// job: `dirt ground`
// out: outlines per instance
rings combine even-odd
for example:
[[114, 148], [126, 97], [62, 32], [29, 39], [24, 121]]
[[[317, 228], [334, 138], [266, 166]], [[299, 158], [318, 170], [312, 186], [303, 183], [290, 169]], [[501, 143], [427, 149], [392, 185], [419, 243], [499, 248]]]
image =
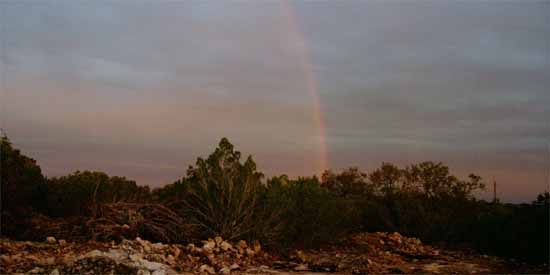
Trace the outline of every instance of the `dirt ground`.
[[231, 242], [218, 238], [205, 240], [200, 244], [190, 244], [186, 245], [154, 243], [138, 238], [117, 243], [96, 242], [92, 241], [70, 242], [49, 237], [43, 242], [24, 242], [5, 239], [0, 239], [0, 273], [7, 274], [19, 273], [32, 274], [158, 274], [292, 274], [305, 273], [326, 274], [331, 273], [354, 274], [417, 274], [548, 274], [548, 266], [534, 266], [523, 263], [491, 256], [476, 254], [470, 251], [441, 249], [426, 245], [416, 238], [408, 238], [396, 233], [375, 232], [358, 234], [332, 245], [314, 250], [294, 250], [286, 255], [277, 255], [264, 250], [259, 242], [248, 243], [244, 241]]

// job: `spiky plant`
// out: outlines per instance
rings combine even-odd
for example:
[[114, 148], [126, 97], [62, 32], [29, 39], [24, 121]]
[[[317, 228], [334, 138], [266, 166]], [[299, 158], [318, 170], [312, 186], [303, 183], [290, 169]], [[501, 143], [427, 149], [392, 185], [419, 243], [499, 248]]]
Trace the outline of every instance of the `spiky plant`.
[[205, 160], [201, 158], [197, 159], [195, 166], [190, 166], [187, 172], [187, 178], [182, 180], [185, 184], [186, 190], [180, 201], [183, 207], [179, 210], [192, 219], [203, 230], [206, 235], [219, 235], [226, 239], [236, 239], [246, 237], [253, 233], [257, 226], [255, 211], [261, 185], [262, 174], [256, 171], [256, 165], [249, 155], [244, 164], [240, 162], [241, 153], [234, 150], [233, 145], [224, 137], [220, 142], [218, 148]]

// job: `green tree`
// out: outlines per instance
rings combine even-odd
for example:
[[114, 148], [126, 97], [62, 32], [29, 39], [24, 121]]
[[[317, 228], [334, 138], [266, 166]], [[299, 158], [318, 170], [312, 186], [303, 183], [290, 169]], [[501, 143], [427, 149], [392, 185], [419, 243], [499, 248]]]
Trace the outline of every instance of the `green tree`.
[[468, 177], [468, 180], [461, 180], [450, 173], [449, 167], [444, 165], [440, 162], [423, 162], [421, 163], [412, 165], [408, 167], [403, 171], [405, 179], [406, 179], [404, 184], [410, 189], [415, 190], [419, 190], [425, 194], [428, 198], [457, 198], [464, 199], [471, 198], [473, 191], [484, 188], [485, 186], [480, 177], [471, 173]]
[[343, 197], [362, 196], [368, 193], [372, 193], [371, 187], [368, 183], [368, 179], [366, 174], [361, 172], [357, 167], [351, 167], [344, 170], [340, 173], [335, 173], [330, 170], [326, 170], [322, 175], [321, 180], [321, 186], [326, 188], [339, 196]]
[[24, 155], [18, 150], [12, 147], [11, 143], [7, 137], [4, 136], [0, 138], [0, 165], [1, 199], [0, 203], [1, 207], [0, 234], [4, 234], [12, 236], [18, 234], [27, 219], [31, 216], [34, 211], [43, 207], [44, 203], [43, 196], [44, 192], [44, 178], [38, 165], [35, 160]]
[[279, 209], [280, 225], [280, 235], [275, 238], [277, 244], [292, 245], [302, 245], [307, 247], [318, 246], [327, 242], [333, 241], [346, 234], [359, 228], [360, 215], [357, 208], [352, 200], [340, 196], [321, 186], [317, 177], [301, 177], [295, 180], [290, 180], [286, 177], [276, 177], [268, 180], [268, 189], [269, 199], [267, 204], [270, 209]]
[[403, 175], [403, 171], [393, 164], [384, 162], [381, 167], [369, 174], [369, 178], [375, 189], [380, 193], [386, 196], [391, 194], [395, 192], [399, 187]]
[[255, 212], [262, 182], [263, 174], [256, 170], [256, 165], [250, 155], [244, 163], [240, 162], [241, 153], [234, 150], [233, 145], [224, 137], [213, 153], [206, 159], [198, 158], [195, 165], [189, 167], [185, 181], [185, 194], [181, 197], [179, 210], [204, 230], [207, 235], [219, 235], [227, 239], [236, 239], [248, 236], [254, 232], [259, 221], [255, 219]]
[[51, 178], [47, 180], [48, 191], [47, 196], [48, 203], [47, 207], [49, 215], [59, 217], [67, 216], [86, 215], [95, 216], [99, 205], [105, 203], [128, 202], [146, 202], [150, 201], [150, 191], [148, 186], [138, 186], [135, 181], [129, 180], [124, 177], [109, 177], [106, 173], [94, 171], [75, 171], [77, 172], [64, 176]]

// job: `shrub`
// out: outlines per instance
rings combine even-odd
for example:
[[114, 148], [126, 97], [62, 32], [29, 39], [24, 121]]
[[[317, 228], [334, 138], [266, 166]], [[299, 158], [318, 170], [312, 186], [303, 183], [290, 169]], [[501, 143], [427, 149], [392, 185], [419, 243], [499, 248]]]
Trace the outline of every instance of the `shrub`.
[[206, 160], [198, 158], [195, 166], [190, 166], [187, 172], [187, 178], [182, 179], [178, 185], [182, 185], [184, 192], [172, 205], [182, 214], [187, 217], [204, 231], [205, 236], [211, 236], [218, 235], [230, 240], [248, 237], [253, 234], [257, 227], [256, 223], [261, 222], [255, 219], [255, 210], [257, 206], [261, 184], [262, 174], [256, 171], [256, 166], [250, 155], [244, 163], [240, 162], [241, 153], [234, 150], [232, 144], [224, 137], [220, 142], [218, 147]]
[[4, 136], [0, 138], [0, 171], [1, 193], [1, 222], [2, 226], [0, 233], [10, 235], [17, 232], [20, 224], [25, 219], [31, 214], [33, 209], [38, 209], [44, 205], [43, 197], [44, 189], [44, 178], [38, 165], [35, 160], [24, 155], [18, 150], [13, 148], [8, 138]]
[[289, 180], [286, 178], [272, 178], [268, 184], [267, 193], [267, 205], [272, 209], [279, 209], [279, 217], [282, 222], [279, 234], [274, 240], [280, 243], [280, 245], [299, 245], [307, 247], [317, 246], [324, 243], [334, 241], [345, 234], [358, 229], [360, 216], [353, 202], [353, 201], [337, 196], [325, 188], [321, 187], [319, 181], [315, 176], [310, 178], [300, 178], [296, 180]]
[[72, 174], [47, 180], [47, 199], [48, 203], [45, 212], [52, 217], [60, 217], [84, 215], [87, 216], [95, 216], [100, 204], [108, 203], [127, 202], [139, 202], [144, 203], [150, 201], [150, 192], [148, 186], [138, 186], [135, 182], [122, 177], [110, 177], [106, 174], [102, 172], [88, 171], [78, 171]]

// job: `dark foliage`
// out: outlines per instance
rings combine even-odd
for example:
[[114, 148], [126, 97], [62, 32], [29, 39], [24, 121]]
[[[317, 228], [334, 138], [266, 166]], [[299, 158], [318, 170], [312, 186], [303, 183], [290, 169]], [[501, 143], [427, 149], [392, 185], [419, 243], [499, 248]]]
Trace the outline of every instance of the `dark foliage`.
[[138, 186], [135, 182], [122, 177], [110, 177], [106, 174], [101, 172], [78, 171], [70, 175], [56, 178], [47, 179], [47, 204], [43, 211], [50, 216], [55, 217], [80, 216], [78, 215], [92, 216], [96, 215], [97, 209], [100, 204], [108, 203], [127, 202], [135, 202], [146, 203], [150, 201], [151, 197], [150, 191], [148, 186]]
[[259, 239], [272, 248], [295, 246], [311, 247], [329, 242], [349, 233], [361, 231], [395, 231], [430, 242], [443, 242], [453, 245], [466, 245], [487, 253], [516, 258], [537, 263], [549, 262], [548, 229], [550, 193], [540, 194], [533, 203], [519, 205], [480, 201], [473, 197], [473, 192], [484, 187], [481, 177], [472, 174], [466, 179], [459, 179], [442, 163], [424, 162], [401, 168], [387, 162], [367, 175], [356, 168], [350, 168], [338, 173], [327, 171], [320, 177], [305, 177], [296, 179], [280, 176], [265, 180], [250, 156], [241, 163], [241, 155], [227, 139], [223, 139], [213, 153], [206, 159], [199, 158], [194, 166], [189, 167], [186, 176], [173, 183], [152, 191], [123, 177], [112, 177], [100, 172], [76, 172], [67, 176], [45, 180], [36, 162], [13, 148], [7, 138], [3, 138], [1, 150], [2, 208], [2, 234], [30, 239], [47, 234], [57, 234], [102, 240], [139, 236], [155, 241], [176, 242], [219, 235], [227, 239]]
[[[205, 235], [210, 236], [218, 235], [230, 240], [248, 237], [257, 233], [258, 224], [266, 221], [257, 219], [258, 200], [260, 195], [262, 174], [256, 171], [256, 165], [249, 155], [244, 164], [240, 162], [241, 153], [234, 150], [232, 144], [225, 138], [220, 141], [218, 148], [206, 159], [198, 158], [194, 167], [190, 166], [187, 172], [187, 176], [164, 190], [155, 191], [156, 196], [168, 202], [170, 206], [183, 216], [187, 218], [197, 226], [201, 228]], [[171, 189], [176, 192], [170, 194]]]
[[19, 230], [21, 225], [32, 213], [32, 208], [39, 208], [44, 205], [43, 196], [45, 190], [44, 179], [40, 169], [35, 160], [21, 154], [19, 150], [13, 148], [12, 145], [7, 137], [0, 137], [0, 154], [1, 210], [1, 222], [2, 226], [0, 230], [1, 234], [10, 234]]
[[328, 241], [338, 239], [338, 237], [350, 232], [358, 230], [360, 218], [359, 209], [354, 206], [354, 202], [333, 193], [322, 186], [316, 177], [306, 178], [299, 178], [295, 180], [289, 180], [285, 177], [277, 177], [269, 180], [266, 190], [266, 198], [265, 202], [268, 208], [276, 210], [280, 223], [278, 228], [279, 232], [272, 241], [284, 246], [297, 245], [310, 247], [318, 245]]

